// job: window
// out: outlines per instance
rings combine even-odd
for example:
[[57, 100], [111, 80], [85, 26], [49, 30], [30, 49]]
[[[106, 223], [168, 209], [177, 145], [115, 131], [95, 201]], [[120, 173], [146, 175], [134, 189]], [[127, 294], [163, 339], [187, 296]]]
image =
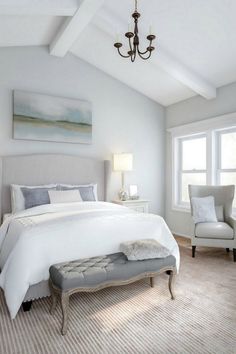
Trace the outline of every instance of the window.
[[190, 184], [206, 184], [206, 175], [207, 171], [206, 166], [206, 138], [205, 134], [200, 136], [192, 136], [185, 138], [179, 140], [180, 155], [179, 162], [179, 183], [178, 204], [183, 205], [189, 203], [188, 186]]
[[[189, 184], [205, 185], [205, 184], [214, 185], [227, 185], [232, 184], [236, 185], [236, 125], [222, 129], [209, 129], [209, 124], [207, 124], [207, 130], [193, 134], [194, 130], [192, 134], [181, 135], [181, 127], [178, 127], [178, 135], [173, 137], [173, 157], [174, 161], [173, 170], [173, 208], [190, 209], [188, 187]], [[236, 213], [236, 194], [233, 205]], [[197, 131], [199, 127], [193, 126]], [[236, 115], [235, 120], [236, 123]]]
[[[222, 185], [227, 185], [232, 184], [236, 185], [236, 129], [232, 129], [230, 130], [222, 131], [218, 132], [218, 165], [217, 180], [217, 184]], [[236, 198], [234, 198], [234, 203], [233, 205], [236, 209]]]

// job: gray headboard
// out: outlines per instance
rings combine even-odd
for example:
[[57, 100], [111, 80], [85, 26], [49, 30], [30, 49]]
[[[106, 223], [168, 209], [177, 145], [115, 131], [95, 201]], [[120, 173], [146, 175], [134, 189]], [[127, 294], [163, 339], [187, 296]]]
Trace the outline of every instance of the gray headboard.
[[10, 184], [36, 185], [52, 183], [60, 183], [77, 184], [94, 183], [98, 183], [98, 194], [99, 200], [106, 200], [106, 163], [103, 161], [71, 155], [47, 154], [36, 154], [34, 155], [26, 155], [8, 156], [0, 157], [0, 216], [11, 211], [10, 194]]

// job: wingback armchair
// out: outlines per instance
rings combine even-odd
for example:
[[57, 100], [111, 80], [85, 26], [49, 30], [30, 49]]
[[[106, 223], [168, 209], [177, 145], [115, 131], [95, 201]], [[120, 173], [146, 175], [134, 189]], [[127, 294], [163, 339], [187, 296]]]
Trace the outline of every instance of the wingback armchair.
[[214, 196], [216, 213], [218, 222], [206, 222], [194, 224], [192, 219], [193, 233], [191, 238], [192, 250], [192, 257], [195, 257], [196, 246], [217, 247], [221, 247], [226, 248], [227, 252], [229, 252], [230, 248], [233, 249], [233, 254], [234, 262], [236, 262], [236, 219], [232, 215], [232, 206], [234, 197], [235, 187], [234, 185], [222, 186], [211, 186], [189, 185], [189, 193], [191, 209], [192, 214], [192, 208], [191, 197], [201, 197]]

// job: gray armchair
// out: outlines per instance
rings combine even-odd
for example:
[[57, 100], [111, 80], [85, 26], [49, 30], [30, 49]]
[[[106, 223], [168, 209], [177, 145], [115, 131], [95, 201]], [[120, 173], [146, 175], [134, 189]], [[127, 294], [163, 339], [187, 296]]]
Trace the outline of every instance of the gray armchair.
[[191, 209], [191, 214], [192, 210], [191, 197], [201, 197], [214, 196], [215, 201], [216, 215], [219, 222], [208, 222], [193, 224], [193, 234], [191, 238], [192, 250], [192, 256], [194, 259], [195, 255], [196, 246], [217, 247], [221, 247], [226, 248], [228, 253], [231, 247], [233, 251], [234, 262], [236, 262], [236, 219], [232, 215], [232, 206], [234, 197], [235, 187], [234, 185], [222, 186], [205, 186], [189, 185], [189, 193]]

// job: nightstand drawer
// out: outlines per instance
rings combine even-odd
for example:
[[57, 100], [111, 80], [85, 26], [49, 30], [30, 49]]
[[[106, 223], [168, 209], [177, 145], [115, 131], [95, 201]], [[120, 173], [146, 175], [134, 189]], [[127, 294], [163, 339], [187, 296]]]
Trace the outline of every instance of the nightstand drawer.
[[125, 206], [135, 211], [142, 213], [148, 213], [149, 211], [149, 201], [147, 200], [141, 200], [137, 199], [139, 200], [128, 200], [126, 201], [114, 200], [113, 203]]
[[135, 211], [143, 213], [147, 213], [148, 212], [146, 207], [144, 206], [137, 206], [135, 207], [131, 207], [131, 209], [135, 210]]

